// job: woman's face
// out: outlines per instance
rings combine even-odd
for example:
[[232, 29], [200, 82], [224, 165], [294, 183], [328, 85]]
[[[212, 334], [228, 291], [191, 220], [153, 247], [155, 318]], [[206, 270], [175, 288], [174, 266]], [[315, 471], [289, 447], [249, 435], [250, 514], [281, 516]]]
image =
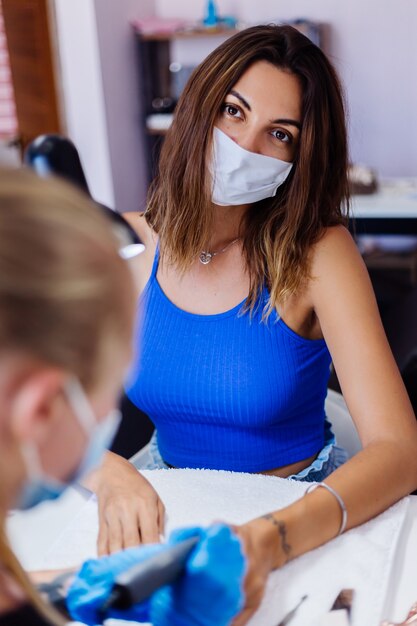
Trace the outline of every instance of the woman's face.
[[249, 151], [280, 159], [289, 163], [294, 160], [299, 140], [301, 128], [302, 91], [300, 81], [295, 75], [280, 69], [265, 61], [258, 61], [249, 67], [228, 94], [223, 104], [216, 126], [243, 148]]

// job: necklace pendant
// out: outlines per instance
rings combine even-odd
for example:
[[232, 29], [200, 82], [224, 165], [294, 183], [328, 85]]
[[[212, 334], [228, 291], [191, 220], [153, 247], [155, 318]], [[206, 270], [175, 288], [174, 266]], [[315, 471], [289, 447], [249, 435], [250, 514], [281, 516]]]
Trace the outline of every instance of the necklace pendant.
[[213, 255], [212, 253], [204, 251], [203, 250], [200, 254], [199, 259], [202, 264], [205, 265], [209, 264], [211, 262]]

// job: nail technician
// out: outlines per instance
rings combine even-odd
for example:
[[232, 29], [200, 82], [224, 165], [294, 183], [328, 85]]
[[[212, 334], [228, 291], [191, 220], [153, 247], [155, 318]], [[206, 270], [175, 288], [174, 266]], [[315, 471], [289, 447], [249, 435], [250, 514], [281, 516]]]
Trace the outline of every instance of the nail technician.
[[[347, 227], [343, 207], [348, 199], [346, 127], [342, 94], [336, 72], [322, 51], [291, 26], [255, 26], [235, 34], [207, 57], [192, 75], [178, 103], [173, 122], [162, 147], [159, 174], [151, 189], [145, 215], [128, 217], [148, 247], [140, 260], [140, 327], [135, 360], [126, 389], [131, 401], [150, 416], [156, 426], [150, 467], [182, 467], [264, 473], [320, 485], [299, 501], [239, 528], [249, 560], [246, 609], [237, 624], [244, 624], [259, 604], [268, 572], [352, 527], [365, 522], [417, 487], [417, 423], [382, 327], [367, 271]], [[324, 409], [331, 361], [333, 363], [349, 409], [364, 448], [347, 462], [345, 452], [336, 446]], [[112, 476], [106, 484], [110, 493]]]
[[[0, 626], [43, 626], [67, 623], [66, 619], [41, 599], [7, 543], [4, 527], [7, 513], [12, 508], [26, 509], [59, 496], [70, 482], [81, 479], [99, 463], [119, 424], [119, 417], [115, 409], [124, 373], [131, 357], [131, 337], [134, 314], [134, 290], [131, 272], [119, 253], [119, 244], [107, 219], [79, 192], [63, 184], [42, 181], [23, 171], [0, 172], [0, 520]], [[202, 626], [227, 625], [243, 603], [242, 582], [245, 565], [240, 541], [229, 527], [220, 524], [207, 529], [194, 529], [200, 540], [187, 562], [185, 576], [173, 587], [168, 586], [155, 593], [147, 603], [135, 606], [122, 617], [164, 626], [179, 624]], [[88, 624], [101, 624], [99, 609], [110, 592], [115, 576], [129, 567], [167, 549], [160, 544], [128, 549], [105, 558], [87, 561], [73, 578], [68, 593], [68, 606], [71, 616]], [[180, 533], [170, 540], [175, 543], [182, 537]]]

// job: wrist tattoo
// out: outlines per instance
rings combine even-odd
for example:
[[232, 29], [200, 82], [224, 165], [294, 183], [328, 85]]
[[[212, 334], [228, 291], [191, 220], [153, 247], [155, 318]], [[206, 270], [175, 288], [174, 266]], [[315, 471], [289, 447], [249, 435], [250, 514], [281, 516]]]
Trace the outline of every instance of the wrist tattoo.
[[270, 522], [277, 527], [279, 533], [281, 544], [282, 549], [286, 558], [286, 562], [290, 561], [291, 550], [291, 546], [287, 540], [287, 531], [286, 526], [284, 522], [275, 518], [270, 512], [260, 517]]

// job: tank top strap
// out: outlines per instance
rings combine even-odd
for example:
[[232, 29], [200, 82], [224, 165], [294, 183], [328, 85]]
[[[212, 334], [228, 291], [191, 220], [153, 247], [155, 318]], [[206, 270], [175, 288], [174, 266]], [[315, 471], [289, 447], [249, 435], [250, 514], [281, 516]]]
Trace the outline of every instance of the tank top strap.
[[150, 279], [152, 282], [155, 278], [158, 270], [160, 254], [159, 243], [159, 241], [156, 245], [155, 253], [152, 268]]

